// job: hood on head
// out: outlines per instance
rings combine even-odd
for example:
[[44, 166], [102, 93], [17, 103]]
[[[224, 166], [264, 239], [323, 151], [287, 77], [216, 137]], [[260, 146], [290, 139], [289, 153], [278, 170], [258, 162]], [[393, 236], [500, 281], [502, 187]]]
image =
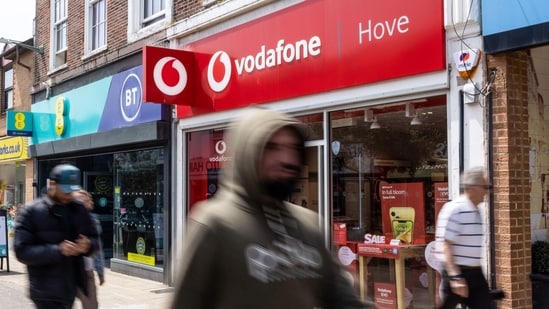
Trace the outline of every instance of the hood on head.
[[275, 132], [284, 127], [293, 127], [301, 137], [304, 143], [306, 138], [305, 127], [296, 119], [285, 114], [258, 106], [254, 106], [245, 109], [243, 114], [230, 126], [228, 142], [230, 154], [233, 161], [226, 165], [224, 171], [221, 181], [222, 186], [238, 191], [246, 190], [248, 197], [255, 199], [260, 199], [262, 194], [259, 187], [258, 169], [266, 143]]

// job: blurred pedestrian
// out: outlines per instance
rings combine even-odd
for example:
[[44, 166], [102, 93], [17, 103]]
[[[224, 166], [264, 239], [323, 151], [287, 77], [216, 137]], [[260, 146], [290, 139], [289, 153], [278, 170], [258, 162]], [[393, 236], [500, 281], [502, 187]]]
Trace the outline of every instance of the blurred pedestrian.
[[28, 267], [30, 297], [38, 309], [72, 308], [77, 288], [81, 288], [87, 295], [86, 275], [84, 267], [83, 256], [93, 254], [99, 248], [97, 231], [91, 218], [84, 205], [73, 201], [71, 193], [81, 189], [81, 173], [79, 169], [69, 164], [62, 164], [54, 167], [50, 173], [47, 193], [36, 199], [28, 205], [19, 213], [15, 227], [14, 251], [18, 260]]
[[188, 235], [183, 252], [182, 270], [171, 308], [194, 308], [264, 309], [343, 308], [364, 308], [347, 279], [343, 277], [341, 267], [326, 248], [318, 226], [318, 214], [303, 207], [285, 202], [294, 188], [304, 162], [304, 129], [295, 119], [281, 113], [253, 106], [233, 125], [228, 145], [231, 152], [232, 164], [224, 169], [220, 182], [220, 189], [215, 196], [193, 207], [189, 220]]
[[104, 276], [104, 258], [103, 247], [101, 239], [102, 230], [100, 221], [95, 213], [93, 213], [94, 203], [91, 194], [83, 189], [73, 192], [73, 198], [77, 201], [81, 202], [86, 208], [89, 211], [98, 233], [99, 245], [99, 250], [94, 256], [84, 256], [84, 263], [87, 276], [88, 295], [85, 295], [81, 289], [77, 289], [77, 296], [81, 301], [83, 309], [97, 309], [98, 307], [97, 288], [96, 287], [94, 271], [97, 272], [99, 279], [99, 285], [103, 285], [105, 281]]
[[490, 187], [489, 182], [482, 167], [476, 167], [465, 171], [461, 176], [460, 184], [464, 193], [457, 199], [446, 203], [440, 211], [437, 220], [436, 239], [444, 266], [442, 305], [438, 308], [454, 309], [458, 303], [466, 305], [471, 309], [481, 309], [492, 308], [492, 298], [489, 291], [489, 287], [481, 267], [481, 261], [483, 249], [484, 233], [483, 221], [479, 209], [480, 204], [484, 202], [484, 198]]

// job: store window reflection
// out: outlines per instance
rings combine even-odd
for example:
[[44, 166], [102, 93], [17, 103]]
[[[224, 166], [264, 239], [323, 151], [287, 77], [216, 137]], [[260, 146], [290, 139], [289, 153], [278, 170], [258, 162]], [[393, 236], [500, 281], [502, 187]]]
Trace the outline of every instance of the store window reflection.
[[[447, 120], [445, 95], [412, 101], [331, 112], [331, 130], [333, 230], [335, 244], [340, 247], [347, 247], [355, 253], [363, 246], [372, 245], [372, 252], [379, 252], [363, 259], [369, 263], [363, 266], [367, 269], [366, 276], [359, 282], [367, 286], [359, 287], [358, 278], [356, 286], [371, 302], [375, 301], [374, 286], [387, 285], [395, 291], [395, 278], [402, 271], [406, 280], [406, 292], [400, 291], [401, 296], [412, 293], [416, 305], [419, 299], [428, 306], [433, 306], [434, 288], [419, 280], [420, 275], [428, 272], [423, 256], [424, 246], [434, 239], [436, 212], [447, 199]], [[403, 269], [395, 269], [394, 256], [384, 254], [394, 249], [388, 246], [391, 239], [398, 239], [401, 246], [419, 246], [409, 252], [422, 252], [417, 257], [410, 255]], [[356, 268], [350, 271], [358, 277], [356, 261], [348, 264]]]
[[114, 176], [115, 180], [114, 193], [115, 258], [152, 266], [162, 265], [164, 261], [164, 189], [164, 149], [149, 149], [131, 152], [117, 153], [113, 154]]
[[188, 204], [190, 208], [199, 201], [213, 197], [218, 192], [218, 180], [223, 163], [232, 159], [228, 157], [227, 144], [224, 135], [225, 130], [221, 129], [211, 129], [196, 132], [192, 132], [187, 135], [188, 149], [188, 164], [187, 168], [188, 172], [189, 199]]

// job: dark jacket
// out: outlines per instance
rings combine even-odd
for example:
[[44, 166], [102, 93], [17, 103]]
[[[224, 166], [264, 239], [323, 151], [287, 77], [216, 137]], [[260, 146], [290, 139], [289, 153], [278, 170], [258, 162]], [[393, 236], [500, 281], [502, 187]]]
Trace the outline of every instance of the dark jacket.
[[[259, 188], [258, 165], [267, 141], [274, 132], [285, 126], [298, 126], [295, 120], [270, 110], [257, 109], [244, 117], [234, 126], [229, 144], [232, 161], [226, 169], [220, 183], [222, 188], [213, 198], [194, 207], [192, 211], [181, 265], [182, 273], [171, 308], [187, 308], [200, 309], [213, 308], [236, 309], [311, 309], [315, 308], [336, 309], [364, 308], [347, 279], [343, 277], [341, 268], [326, 247], [318, 226], [319, 218], [317, 213], [293, 204], [273, 201]], [[280, 221], [274, 221], [272, 217], [277, 217]], [[275, 225], [282, 221], [284, 226]]]
[[[72, 303], [76, 294], [76, 287], [81, 288], [87, 295], [86, 275], [82, 256], [71, 257], [63, 256], [60, 251], [59, 244], [65, 240], [76, 241], [80, 233], [90, 239], [90, 250], [85, 255], [91, 254], [98, 250], [98, 234], [90, 215], [85, 206], [74, 201], [68, 205], [56, 205], [46, 194], [24, 207], [18, 216], [15, 228], [14, 250], [18, 260], [27, 265], [30, 285], [30, 298], [34, 300], [50, 300], [68, 303]], [[63, 216], [64, 211], [68, 211], [68, 215]]]

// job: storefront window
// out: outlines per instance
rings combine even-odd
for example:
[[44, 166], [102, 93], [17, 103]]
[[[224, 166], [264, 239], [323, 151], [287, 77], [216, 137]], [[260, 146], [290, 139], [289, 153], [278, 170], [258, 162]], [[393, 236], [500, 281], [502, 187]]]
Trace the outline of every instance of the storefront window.
[[224, 162], [230, 160], [230, 157], [226, 156], [227, 144], [224, 135], [225, 130], [221, 129], [211, 129], [202, 131], [192, 132], [188, 134], [188, 185], [189, 199], [188, 204], [191, 209], [196, 202], [213, 197], [217, 193], [218, 187], [218, 182], [220, 170]]
[[[376, 294], [379, 289], [389, 291], [396, 303], [396, 289], [401, 290], [399, 297], [412, 297], [415, 303], [420, 301], [433, 307], [433, 287], [427, 288], [433, 273], [429, 272], [423, 257], [426, 244], [434, 239], [436, 212], [447, 199], [447, 127], [445, 97], [441, 96], [406, 102], [402, 102], [365, 108], [334, 112], [330, 114], [332, 126], [331, 134], [333, 238], [338, 247], [353, 253], [366, 252], [366, 258], [360, 259], [366, 272], [359, 281], [357, 260], [344, 260], [357, 280], [357, 288], [361, 289], [364, 298], [374, 303], [385, 296]], [[406, 292], [398, 279], [401, 275], [406, 279]], [[395, 246], [390, 245], [391, 239], [397, 239], [399, 244]]]
[[163, 148], [156, 148], [133, 151], [39, 161], [39, 178], [38, 188], [42, 194], [46, 189], [46, 181], [52, 168], [58, 164], [65, 163], [71, 164], [79, 168], [82, 172], [82, 187], [91, 194], [94, 204], [94, 210], [101, 223], [103, 248], [105, 259], [116, 258], [150, 266], [162, 266], [164, 262], [164, 165], [165, 161]]
[[164, 259], [164, 149], [149, 149], [130, 152], [118, 153], [113, 154], [114, 172], [114, 257], [151, 266], [163, 265]]

